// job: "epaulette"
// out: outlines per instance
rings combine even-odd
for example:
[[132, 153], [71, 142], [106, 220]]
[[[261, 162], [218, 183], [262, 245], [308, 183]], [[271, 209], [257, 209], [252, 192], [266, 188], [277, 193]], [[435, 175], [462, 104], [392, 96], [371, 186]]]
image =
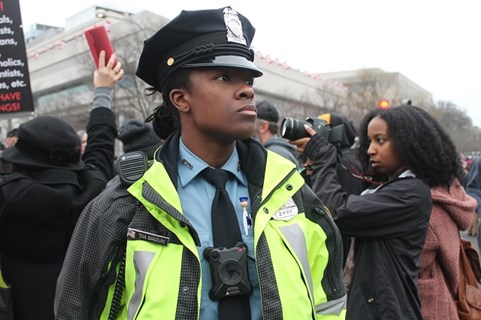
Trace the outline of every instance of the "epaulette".
[[143, 176], [143, 175], [150, 166], [149, 162], [145, 154], [141, 151], [135, 151], [126, 153], [119, 156], [115, 163], [118, 175], [122, 183], [125, 187], [128, 187]]

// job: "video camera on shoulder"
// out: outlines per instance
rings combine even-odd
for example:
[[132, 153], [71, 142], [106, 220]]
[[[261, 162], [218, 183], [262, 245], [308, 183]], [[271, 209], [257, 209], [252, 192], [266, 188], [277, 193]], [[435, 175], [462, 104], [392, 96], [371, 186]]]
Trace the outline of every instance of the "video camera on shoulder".
[[239, 242], [232, 248], [217, 248], [209, 247], [204, 250], [204, 256], [209, 262], [211, 273], [212, 283], [212, 287], [209, 292], [209, 296], [211, 300], [220, 300], [226, 297], [244, 295], [248, 295], [252, 292], [247, 266], [247, 246], [243, 243]]
[[310, 125], [316, 132], [326, 137], [329, 142], [335, 145], [344, 145], [349, 146], [349, 142], [346, 136], [345, 132], [344, 125], [342, 124], [332, 127], [325, 120], [314, 117], [307, 117], [305, 121], [288, 117], [287, 117], [282, 120], [280, 131], [282, 137], [289, 140], [297, 140], [305, 137], [309, 137], [309, 135], [303, 126], [306, 124]]

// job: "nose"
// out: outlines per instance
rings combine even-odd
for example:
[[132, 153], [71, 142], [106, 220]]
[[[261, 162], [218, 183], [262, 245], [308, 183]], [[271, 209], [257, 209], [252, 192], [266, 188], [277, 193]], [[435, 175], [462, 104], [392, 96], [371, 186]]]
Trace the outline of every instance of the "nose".
[[370, 155], [370, 156], [375, 154], [375, 146], [374, 148], [372, 143], [371, 143], [368, 148], [367, 150], [367, 154]]
[[243, 83], [239, 91], [238, 92], [239, 97], [244, 98], [248, 98], [249, 100], [253, 100], [255, 95], [255, 94], [254, 90], [252, 86], [245, 83]]

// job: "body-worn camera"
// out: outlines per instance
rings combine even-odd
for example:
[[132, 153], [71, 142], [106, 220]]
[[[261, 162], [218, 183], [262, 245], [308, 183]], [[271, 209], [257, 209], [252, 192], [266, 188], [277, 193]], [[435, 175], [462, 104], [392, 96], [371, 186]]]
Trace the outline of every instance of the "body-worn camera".
[[308, 124], [318, 133], [322, 135], [327, 138], [330, 143], [335, 144], [339, 144], [349, 146], [349, 142], [344, 132], [344, 126], [343, 124], [332, 127], [323, 119], [321, 119], [314, 117], [307, 117], [305, 121], [288, 117], [287, 117], [282, 120], [280, 131], [283, 138], [290, 140], [295, 140], [306, 137], [309, 137], [309, 135], [305, 129], [303, 124]]
[[209, 247], [204, 250], [204, 256], [209, 262], [212, 281], [212, 286], [209, 292], [209, 296], [211, 300], [220, 300], [226, 297], [243, 295], [247, 295], [251, 293], [252, 289], [249, 279], [247, 264], [247, 246], [243, 243], [238, 243], [232, 248], [217, 248]]

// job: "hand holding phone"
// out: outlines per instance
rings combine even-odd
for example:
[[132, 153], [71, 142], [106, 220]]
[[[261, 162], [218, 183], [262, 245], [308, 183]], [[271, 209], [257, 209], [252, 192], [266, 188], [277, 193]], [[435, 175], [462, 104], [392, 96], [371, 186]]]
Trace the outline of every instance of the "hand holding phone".
[[[95, 63], [97, 68], [99, 67], [98, 62], [99, 64], [99, 55], [101, 50], [104, 50], [106, 54], [105, 61], [109, 61], [110, 57], [114, 52], [113, 47], [109, 38], [107, 31], [104, 26], [99, 26], [85, 31], [84, 33]], [[114, 66], [118, 63], [115, 61]]]

